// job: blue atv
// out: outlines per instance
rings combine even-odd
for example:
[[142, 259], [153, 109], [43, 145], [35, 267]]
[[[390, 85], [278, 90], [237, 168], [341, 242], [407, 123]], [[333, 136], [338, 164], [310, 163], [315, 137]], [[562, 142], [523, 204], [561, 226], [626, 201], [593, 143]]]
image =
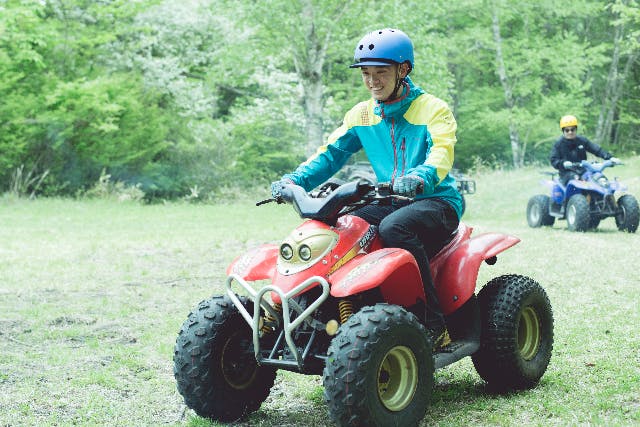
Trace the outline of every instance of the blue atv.
[[527, 222], [530, 227], [552, 226], [556, 219], [567, 219], [567, 226], [569, 230], [583, 232], [589, 230], [596, 229], [602, 219], [609, 217], [614, 217], [618, 230], [633, 233], [638, 229], [640, 215], [638, 201], [633, 195], [626, 193], [627, 187], [616, 179], [610, 180], [604, 175], [603, 169], [623, 164], [615, 160], [607, 160], [601, 163], [591, 162], [584, 160], [578, 163], [574, 163], [570, 169], [576, 173], [575, 178], [568, 181], [565, 187], [562, 183], [557, 172], [543, 172], [550, 175], [552, 179], [541, 182], [550, 189], [551, 195], [535, 195], [529, 201], [527, 207]]

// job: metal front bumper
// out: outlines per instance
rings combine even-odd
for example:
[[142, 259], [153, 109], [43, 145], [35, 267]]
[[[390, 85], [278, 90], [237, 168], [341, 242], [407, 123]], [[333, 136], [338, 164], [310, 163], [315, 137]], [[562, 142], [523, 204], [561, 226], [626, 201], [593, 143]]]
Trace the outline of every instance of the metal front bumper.
[[[290, 368], [295, 367], [302, 371], [305, 358], [315, 335], [312, 335], [304, 350], [300, 352], [292, 337], [293, 332], [305, 321], [314, 332], [325, 329], [325, 324], [311, 317], [311, 315], [329, 296], [329, 284], [325, 278], [318, 276], [311, 277], [286, 293], [274, 286], [268, 285], [256, 291], [250, 284], [237, 275], [231, 274], [227, 279], [225, 285], [227, 295], [237, 308], [252, 330], [253, 338], [254, 353], [258, 363]], [[278, 327], [282, 326], [282, 330], [287, 347], [294, 356], [295, 360], [287, 360], [280, 358], [275, 354], [278, 342], [268, 357], [264, 357], [261, 352], [260, 345], [261, 322], [262, 318], [260, 306], [277, 321]], [[303, 309], [293, 298], [307, 289], [319, 285], [322, 289], [322, 294]], [[241, 287], [248, 298], [253, 301], [253, 314], [249, 313], [231, 287], [234, 283]], [[271, 292], [275, 293], [281, 298], [282, 312], [277, 311], [264, 296]]]

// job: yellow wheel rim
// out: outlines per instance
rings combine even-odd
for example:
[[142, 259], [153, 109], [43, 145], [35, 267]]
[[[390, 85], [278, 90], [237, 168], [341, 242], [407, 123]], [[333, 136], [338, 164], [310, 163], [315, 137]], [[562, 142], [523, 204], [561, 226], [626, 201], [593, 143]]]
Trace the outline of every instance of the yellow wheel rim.
[[414, 354], [407, 346], [396, 346], [389, 351], [385, 356], [378, 371], [377, 380], [378, 395], [383, 405], [390, 411], [400, 411], [407, 407], [413, 399], [418, 383], [418, 364]]
[[519, 323], [517, 340], [518, 344], [518, 349], [522, 357], [526, 360], [531, 360], [536, 356], [540, 343], [540, 325], [537, 313], [532, 307], [526, 307], [522, 312]]

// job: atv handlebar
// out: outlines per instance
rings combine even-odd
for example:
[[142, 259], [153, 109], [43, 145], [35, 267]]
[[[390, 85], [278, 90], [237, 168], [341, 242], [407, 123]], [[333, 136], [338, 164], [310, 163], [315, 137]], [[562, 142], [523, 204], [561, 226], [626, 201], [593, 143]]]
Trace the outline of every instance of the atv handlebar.
[[[565, 167], [565, 169], [574, 171], [581, 174], [585, 171], [594, 172], [602, 172], [605, 168], [610, 167], [616, 166], [625, 164], [617, 158], [611, 158], [602, 162], [591, 162], [587, 160], [583, 160], [579, 162], [572, 162], [570, 167]], [[547, 173], [555, 176], [556, 172]]]
[[[256, 203], [256, 207], [270, 202], [285, 203], [291, 203], [302, 218], [315, 219], [331, 224], [335, 223], [338, 218], [351, 212], [360, 207], [376, 202], [382, 204], [398, 201], [406, 202], [414, 200], [411, 198], [394, 194], [391, 183], [380, 183], [376, 186], [365, 180], [359, 180], [340, 185], [327, 183], [316, 192], [307, 193], [302, 187], [294, 184], [285, 184], [281, 187], [279, 197], [267, 199]], [[423, 189], [418, 189], [420, 193]]]

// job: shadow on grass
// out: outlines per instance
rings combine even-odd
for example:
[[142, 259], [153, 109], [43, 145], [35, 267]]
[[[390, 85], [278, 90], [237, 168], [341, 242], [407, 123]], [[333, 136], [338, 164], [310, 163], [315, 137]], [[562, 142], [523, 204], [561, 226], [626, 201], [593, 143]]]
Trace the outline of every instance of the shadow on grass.
[[[494, 410], [502, 401], [511, 400], [520, 396], [524, 397], [531, 391], [527, 390], [504, 392], [493, 388], [478, 378], [470, 377], [456, 380], [450, 382], [446, 380], [437, 382], [434, 391], [431, 403], [420, 426], [438, 425], [442, 424], [457, 425], [457, 420], [463, 425], [469, 418], [470, 412], [480, 413]], [[326, 404], [318, 399], [309, 400], [300, 398], [291, 400], [286, 408], [263, 407], [244, 421], [231, 424], [218, 423], [198, 417], [191, 417], [188, 421], [188, 427], [214, 427], [228, 425], [247, 427], [300, 426], [310, 427], [335, 426], [328, 414]], [[537, 388], [545, 388], [544, 379]]]

